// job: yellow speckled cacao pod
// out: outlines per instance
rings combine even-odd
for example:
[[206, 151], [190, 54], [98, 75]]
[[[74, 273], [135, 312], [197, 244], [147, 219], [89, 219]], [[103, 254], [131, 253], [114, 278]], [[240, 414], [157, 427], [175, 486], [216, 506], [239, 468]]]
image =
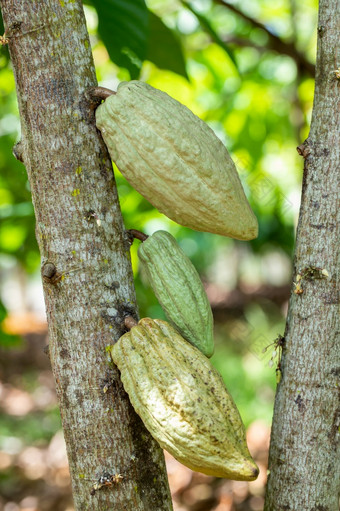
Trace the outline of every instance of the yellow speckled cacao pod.
[[258, 474], [258, 469], [251, 457], [246, 444], [244, 427], [237, 409], [220, 376], [208, 360], [200, 351], [184, 340], [172, 326], [164, 321], [144, 318], [127, 333], [123, 335], [111, 350], [112, 358], [120, 370], [123, 384], [133, 406], [147, 428], [160, 445], [182, 463], [193, 470], [209, 475], [238, 480], [255, 480]]
[[180, 224], [199, 231], [206, 231], [242, 240], [249, 240], [255, 238], [258, 232], [258, 224], [246, 198], [234, 164], [227, 150], [208, 125], [196, 116], [186, 107], [166, 94], [141, 81], [121, 82], [116, 94], [109, 97], [96, 109], [96, 123], [108, 148], [112, 159], [125, 177], [153, 206], [173, 220]]
[[212, 356], [214, 349], [213, 326], [213, 318], [211, 308], [200, 278], [195, 268], [171, 234], [165, 231], [157, 231], [139, 246], [138, 253], [142, 266], [146, 273], [150, 284], [158, 300], [171, 323], [175, 326], [182, 336], [203, 352], [208, 357]]

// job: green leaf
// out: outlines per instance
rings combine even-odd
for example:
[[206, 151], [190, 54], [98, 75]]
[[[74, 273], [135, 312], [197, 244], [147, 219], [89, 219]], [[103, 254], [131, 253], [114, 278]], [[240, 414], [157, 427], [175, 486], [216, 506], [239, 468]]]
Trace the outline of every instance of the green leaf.
[[178, 39], [175, 35], [173, 31], [168, 28], [158, 16], [157, 16], [151, 12], [149, 14], [149, 33], [146, 59], [154, 63], [159, 69], [166, 69], [188, 78], [185, 66], [185, 61], [181, 45]]
[[132, 79], [138, 78], [143, 61], [145, 58], [147, 49], [148, 19], [149, 14], [144, 0], [93, 0], [93, 4], [97, 11], [98, 15], [98, 30], [101, 38], [107, 49], [111, 60], [117, 65], [128, 69]]
[[4, 305], [0, 299], [0, 325], [3, 322], [7, 315], [7, 310], [5, 306]]

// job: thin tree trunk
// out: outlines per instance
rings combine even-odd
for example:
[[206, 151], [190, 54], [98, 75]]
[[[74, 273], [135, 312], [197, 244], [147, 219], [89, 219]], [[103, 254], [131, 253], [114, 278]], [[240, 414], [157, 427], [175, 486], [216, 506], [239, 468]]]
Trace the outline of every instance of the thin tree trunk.
[[[87, 89], [96, 85], [95, 71], [82, 6], [80, 0], [0, 0], [16, 82], [22, 130], [22, 141], [15, 149], [16, 156], [23, 160], [28, 172], [36, 218], [36, 234], [41, 254], [45, 300], [49, 327], [50, 357], [56, 384], [69, 460], [75, 506], [78, 511], [95, 510], [135, 511], [168, 510], [172, 508], [162, 451], [146, 430], [131, 406], [120, 382], [118, 372], [109, 359], [105, 349], [125, 332], [124, 315], [138, 315], [129, 256], [129, 241], [125, 234], [118, 202], [110, 158], [95, 126], [93, 112], [84, 94]], [[123, 478], [110, 478], [115, 474], [121, 474]], [[103, 485], [105, 478], [112, 485]], [[96, 481], [105, 474], [101, 482]]]
[[276, 394], [269, 463], [270, 474], [267, 489], [265, 511], [339, 511], [340, 470], [339, 435], [339, 382], [340, 358], [338, 326], [339, 302], [338, 290], [339, 234], [339, 206], [338, 202], [340, 133], [339, 128], [339, 94], [340, 82], [335, 72], [338, 66], [336, 50], [339, 39], [340, 14], [338, 0], [320, 0], [319, 13], [316, 83], [311, 130], [308, 139], [298, 150], [305, 158], [302, 198], [296, 245], [294, 279], [287, 320], [282, 368], [282, 379]]

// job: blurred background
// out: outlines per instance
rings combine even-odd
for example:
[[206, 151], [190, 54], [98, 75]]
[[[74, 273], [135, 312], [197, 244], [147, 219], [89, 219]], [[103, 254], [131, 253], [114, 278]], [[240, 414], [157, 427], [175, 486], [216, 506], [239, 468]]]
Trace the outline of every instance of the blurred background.
[[[230, 151], [260, 226], [259, 238], [250, 242], [241, 242], [183, 228], [161, 215], [132, 188], [116, 169], [115, 173], [126, 229], [138, 229], [149, 234], [160, 228], [172, 233], [198, 270], [205, 285], [214, 315], [216, 347], [212, 362], [220, 372], [238, 407], [247, 429], [249, 447], [261, 470], [258, 480], [252, 483], [227, 481], [193, 473], [166, 455], [175, 511], [257, 511], [263, 509], [270, 427], [275, 393], [278, 356], [273, 343], [279, 334], [283, 334], [290, 286], [294, 239], [299, 207], [303, 163], [295, 149], [308, 135], [313, 96], [317, 17], [317, 0], [277, 0], [227, 1], [221, 0], [196, 0], [191, 2], [167, 0], [136, 0], [98, 0], [84, 5], [99, 84], [114, 90], [120, 81], [139, 78], [175, 97], [211, 126]], [[48, 343], [39, 267], [39, 255], [34, 234], [34, 215], [25, 167], [12, 156], [12, 146], [21, 138], [14, 81], [6, 46], [0, 49], [0, 416], [0, 511], [73, 511], [66, 455], [52, 376], [48, 360], [42, 349]], [[141, 317], [165, 318], [163, 313], [139, 268], [136, 253], [139, 242], [135, 240], [131, 253]]]

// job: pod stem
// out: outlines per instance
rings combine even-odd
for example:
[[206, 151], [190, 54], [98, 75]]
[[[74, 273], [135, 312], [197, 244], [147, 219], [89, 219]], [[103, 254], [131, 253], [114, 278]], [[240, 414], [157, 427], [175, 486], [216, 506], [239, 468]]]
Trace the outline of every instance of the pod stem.
[[94, 112], [96, 108], [101, 104], [102, 100], [106, 100], [109, 96], [117, 94], [113, 91], [109, 89], [102, 87], [93, 87], [86, 90], [84, 95], [87, 102], [89, 106], [89, 110]]
[[130, 330], [139, 323], [131, 316], [126, 316], [124, 320], [124, 324], [127, 329]]
[[133, 238], [138, 239], [143, 242], [146, 241], [149, 236], [142, 232], [138, 230], [134, 229], [131, 229], [127, 231], [129, 235]]
[[109, 96], [117, 94], [116, 93], [116, 92], [104, 87], [97, 86], [89, 89], [86, 92], [87, 96], [96, 99], [104, 100], [108, 98]]

